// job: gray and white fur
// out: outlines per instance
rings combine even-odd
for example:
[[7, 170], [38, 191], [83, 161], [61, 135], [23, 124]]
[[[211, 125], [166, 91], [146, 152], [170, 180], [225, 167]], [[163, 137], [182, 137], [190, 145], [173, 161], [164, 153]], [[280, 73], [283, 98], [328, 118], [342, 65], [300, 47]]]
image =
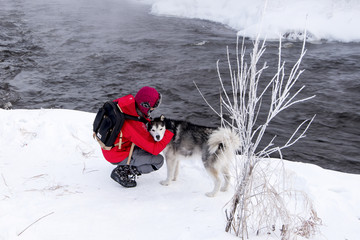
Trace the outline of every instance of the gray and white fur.
[[[169, 122], [174, 133], [174, 137], [164, 150], [167, 166], [167, 176], [166, 180], [159, 182], [163, 185], [169, 185], [172, 181], [176, 181], [179, 171], [179, 161], [182, 156], [190, 156], [194, 154], [200, 154], [205, 168], [214, 181], [214, 187], [211, 192], [205, 193], [209, 197], [213, 197], [220, 191], [227, 191], [230, 183], [230, 178], [229, 167], [236, 154], [236, 151], [240, 145], [238, 136], [228, 128], [214, 128], [196, 125], [186, 121], [173, 120], [167, 119]], [[153, 137], [155, 141], [159, 141], [163, 138], [166, 128], [163, 114], [162, 116], [154, 119], [148, 124], [148, 130]], [[222, 187], [221, 186], [223, 176], [224, 181]]]

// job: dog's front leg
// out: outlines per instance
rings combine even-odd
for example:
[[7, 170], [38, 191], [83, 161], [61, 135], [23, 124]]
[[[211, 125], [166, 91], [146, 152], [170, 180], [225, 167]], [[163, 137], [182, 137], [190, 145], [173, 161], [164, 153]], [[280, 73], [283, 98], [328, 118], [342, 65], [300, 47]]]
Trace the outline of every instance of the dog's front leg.
[[176, 181], [179, 173], [179, 161], [177, 159], [179, 158], [176, 158], [175, 161], [175, 167], [174, 174], [172, 180], [172, 181]]
[[175, 157], [172, 151], [167, 151], [165, 158], [166, 156], [167, 174], [167, 178], [159, 183], [163, 184], [162, 185], [168, 186], [171, 182], [172, 179], [174, 179], [174, 177], [176, 166], [177, 165]]

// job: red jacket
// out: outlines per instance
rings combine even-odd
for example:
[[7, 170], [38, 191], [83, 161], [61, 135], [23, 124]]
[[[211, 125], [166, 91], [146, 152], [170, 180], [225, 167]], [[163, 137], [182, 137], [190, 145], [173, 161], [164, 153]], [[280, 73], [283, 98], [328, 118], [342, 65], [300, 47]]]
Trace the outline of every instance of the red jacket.
[[[155, 142], [153, 138], [147, 130], [146, 126], [143, 122], [132, 120], [127, 119], [124, 123], [121, 130], [123, 135], [121, 149], [117, 145], [110, 150], [102, 150], [104, 156], [107, 161], [111, 163], [118, 163], [122, 161], [128, 157], [130, 149], [132, 143], [146, 151], [154, 155], [158, 155], [166, 146], [171, 140], [173, 136], [173, 132], [166, 130], [164, 137], [161, 141]], [[116, 101], [124, 113], [135, 116], [139, 116], [136, 111], [135, 103], [135, 99], [132, 95], [128, 95], [121, 98], [114, 100], [115, 103]], [[119, 135], [115, 143], [116, 145], [119, 141]]]

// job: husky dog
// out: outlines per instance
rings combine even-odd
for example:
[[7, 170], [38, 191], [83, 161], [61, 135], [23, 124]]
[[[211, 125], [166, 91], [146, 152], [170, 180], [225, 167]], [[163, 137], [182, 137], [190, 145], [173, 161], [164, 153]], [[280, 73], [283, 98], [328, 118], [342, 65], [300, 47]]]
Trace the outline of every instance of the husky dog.
[[[229, 166], [231, 161], [234, 157], [239, 145], [239, 139], [236, 134], [229, 129], [225, 128], [213, 128], [196, 125], [186, 121], [170, 120], [161, 115], [161, 116], [152, 120], [147, 126], [148, 130], [153, 137], [155, 141], [160, 141], [163, 137], [165, 133], [166, 127], [174, 132], [174, 137], [164, 150], [167, 166], [167, 176], [166, 180], [159, 182], [163, 185], [169, 185], [172, 181], [176, 181], [179, 170], [179, 156], [190, 156], [196, 153], [200, 154], [205, 168], [214, 181], [214, 187], [212, 191], [205, 194], [209, 197], [213, 197], [218, 193], [221, 188], [221, 191], [227, 191], [230, 181]], [[221, 187], [221, 175], [223, 176], [224, 180], [223, 186]]]

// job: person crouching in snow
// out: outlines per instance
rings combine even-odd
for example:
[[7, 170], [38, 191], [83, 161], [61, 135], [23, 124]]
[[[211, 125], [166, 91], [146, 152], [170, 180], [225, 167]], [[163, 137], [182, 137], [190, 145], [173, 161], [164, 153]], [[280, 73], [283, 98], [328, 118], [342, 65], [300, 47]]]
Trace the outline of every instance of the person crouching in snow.
[[[167, 130], [163, 139], [159, 142], [155, 142], [154, 139], [147, 130], [145, 123], [138, 121], [126, 119], [121, 129], [122, 135], [121, 142], [120, 139], [120, 133], [116, 140], [115, 144], [121, 143], [121, 148], [114, 147], [110, 150], [106, 150], [102, 149], [102, 153], [107, 161], [118, 166], [111, 172], [111, 178], [124, 187], [135, 187], [137, 184], [135, 180], [137, 176], [157, 170], [164, 164], [164, 157], [159, 154], [171, 140], [174, 134], [171, 131]], [[134, 98], [132, 94], [114, 100], [119, 106], [123, 112], [130, 115], [143, 117], [149, 121], [150, 121], [150, 114], [154, 109], [158, 107], [161, 102], [161, 95], [152, 87], [145, 86], [138, 91]], [[127, 164], [132, 143], [135, 144], [129, 165]]]

